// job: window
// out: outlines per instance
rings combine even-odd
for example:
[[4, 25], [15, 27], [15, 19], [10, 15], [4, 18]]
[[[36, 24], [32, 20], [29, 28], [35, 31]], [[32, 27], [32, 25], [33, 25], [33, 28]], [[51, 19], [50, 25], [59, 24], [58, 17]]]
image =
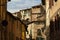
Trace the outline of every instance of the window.
[[57, 2], [57, 0], [54, 1]]
[[25, 17], [27, 15], [22, 15]]
[[33, 22], [37, 25], [39, 25], [41, 23], [39, 22]]
[[32, 34], [32, 30], [30, 30], [30, 34]]
[[37, 29], [37, 35], [41, 36], [41, 30], [39, 29]]

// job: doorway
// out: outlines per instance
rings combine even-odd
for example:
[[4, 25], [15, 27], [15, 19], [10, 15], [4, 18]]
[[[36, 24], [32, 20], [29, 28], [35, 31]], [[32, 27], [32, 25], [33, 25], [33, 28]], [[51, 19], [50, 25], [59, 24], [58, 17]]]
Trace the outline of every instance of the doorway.
[[60, 16], [58, 15], [56, 15], [55, 20], [56, 21], [52, 21], [51, 19], [50, 24], [50, 40], [60, 40]]

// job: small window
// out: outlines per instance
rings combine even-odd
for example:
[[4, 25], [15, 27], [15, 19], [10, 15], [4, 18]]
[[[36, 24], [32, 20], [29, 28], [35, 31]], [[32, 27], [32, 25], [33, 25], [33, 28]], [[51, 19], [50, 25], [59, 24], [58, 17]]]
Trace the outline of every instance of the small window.
[[54, 1], [57, 2], [57, 0]]
[[37, 29], [37, 35], [41, 36], [41, 30], [39, 29]]

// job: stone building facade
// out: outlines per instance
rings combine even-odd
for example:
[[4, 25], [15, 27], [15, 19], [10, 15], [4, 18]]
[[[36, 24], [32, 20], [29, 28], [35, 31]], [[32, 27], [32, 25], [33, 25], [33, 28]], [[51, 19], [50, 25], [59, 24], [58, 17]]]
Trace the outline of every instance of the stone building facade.
[[[59, 36], [56, 35], [60, 35], [60, 34], [58, 34], [60, 30], [58, 30], [59, 26], [58, 24], [60, 24], [60, 22], [57, 22], [59, 20], [59, 17], [57, 17], [57, 15], [59, 16], [60, 13], [59, 8], [60, 9], [60, 5], [59, 4], [60, 4], [60, 0], [45, 0], [45, 2], [42, 2], [42, 6], [44, 4], [46, 8], [46, 20], [48, 23], [46, 24], [46, 29], [45, 29], [45, 33], [46, 35], [45, 36], [46, 36], [46, 40], [49, 40], [50, 37], [50, 40], [59, 40]], [[49, 24], [47, 28], [47, 24]], [[51, 21], [53, 21], [51, 22]], [[51, 23], [53, 23], [51, 24]], [[54, 24], [52, 25], [52, 24]], [[50, 31], [48, 32], [48, 31]], [[48, 17], [47, 17], [48, 16]], [[56, 26], [57, 25], [57, 26]], [[56, 29], [55, 28], [56, 28]], [[49, 30], [50, 29], [50, 30]], [[53, 31], [52, 31], [53, 30]], [[50, 35], [49, 34], [50, 34]], [[48, 36], [49, 35], [49, 36]]]
[[[45, 22], [45, 10], [44, 7], [42, 5], [37, 5], [32, 7], [32, 8], [29, 9], [26, 9], [25, 10], [24, 9], [19, 11], [20, 11], [22, 18], [21, 20], [27, 20], [25, 23], [28, 22], [28, 23], [33, 22], [33, 23], [32, 23], [28, 25], [27, 31], [28, 30], [28, 34], [32, 36], [32, 39], [36, 39], [37, 36], [39, 36], [37, 34], [38, 31], [37, 30], [40, 29], [42, 31], [41, 29], [46, 25], [44, 23]], [[37, 23], [34, 22], [33, 21], [38, 21]], [[40, 22], [42, 22], [40, 23]], [[28, 20], [27, 19], [28, 19]], [[29, 21], [29, 22], [28, 22]], [[42, 23], [42, 24], [41, 24]], [[32, 35], [31, 35], [32, 34]]]
[[42, 30], [43, 27], [44, 29], [45, 23], [44, 25], [45, 21], [45, 10], [43, 6], [41, 5], [36, 5], [38, 6], [34, 6], [32, 7], [32, 11], [31, 18], [32, 16], [32, 21], [39, 21], [32, 24], [32, 38], [35, 39], [40, 36], [41, 37], [45, 38], [44, 37], [40, 35], [43, 35]]
[[[51, 26], [52, 24], [51, 24], [51, 20], [54, 22], [55, 22], [54, 25], [56, 25], [55, 23], [56, 23], [57, 18], [59, 20], [59, 17], [60, 17], [60, 5], [59, 5], [60, 4], [60, 0], [41, 0], [42, 3], [42, 5], [36, 5], [36, 6], [34, 6], [30, 9], [31, 11], [28, 10], [27, 8], [26, 10], [21, 10], [21, 14], [23, 16], [24, 15], [24, 17], [22, 17], [22, 19], [26, 20], [28, 17], [31, 23], [32, 21], [38, 21], [38, 22], [35, 22], [28, 25], [28, 28], [27, 28], [29, 32], [29, 34], [32, 34], [32, 37], [33, 39], [36, 39], [36, 37], [38, 37], [37, 33], [38, 34], [39, 31], [40, 34], [42, 34], [40, 35], [42, 37], [44, 38], [44, 40], [49, 40], [50, 37], [50, 40], [57, 40], [58, 39], [59, 40], [59, 37], [56, 35], [57, 34], [60, 35], [58, 32], [60, 32], [60, 30], [55, 30], [56, 27], [58, 27], [57, 29], [59, 28], [59, 26]], [[27, 10], [30, 12], [31, 15], [30, 16], [27, 16], [29, 14], [26, 11]], [[51, 32], [51, 29], [55, 31]], [[57, 25], [60, 23], [59, 21], [57, 22], [58, 23]], [[24, 14], [26, 12], [26, 15]], [[57, 14], [59, 17], [57, 17]], [[53, 36], [50, 36], [50, 35], [53, 35]], [[54, 36], [57, 36], [56, 38]], [[56, 33], [56, 34], [53, 33]], [[40, 32], [40, 31], [42, 31]], [[57, 31], [59, 31], [57, 32]], [[59, 23], [58, 22], [59, 22]], [[55, 28], [54, 28], [55, 27]], [[53, 29], [52, 28], [53, 28]], [[50, 30], [49, 30], [50, 29]], [[50, 34], [49, 33], [50, 33]], [[42, 35], [42, 36], [41, 35]], [[58, 38], [57, 38], [58, 37]]]

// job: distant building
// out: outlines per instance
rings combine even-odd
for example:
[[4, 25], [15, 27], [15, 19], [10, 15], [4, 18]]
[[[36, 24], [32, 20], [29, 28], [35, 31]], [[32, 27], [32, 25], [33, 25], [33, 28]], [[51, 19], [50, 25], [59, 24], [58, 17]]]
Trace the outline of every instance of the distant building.
[[31, 17], [32, 19], [30, 20], [34, 21], [38, 21], [39, 22], [32, 23], [32, 38], [35, 39], [39, 36], [39, 33], [41, 33], [40, 36], [42, 35], [42, 32], [39, 32], [39, 30], [42, 31], [42, 28], [44, 28], [45, 24], [44, 25], [45, 19], [45, 10], [43, 6], [41, 5], [37, 5], [32, 7], [32, 12]]
[[[22, 21], [28, 26], [27, 31], [28, 29], [28, 35], [26, 31], [26, 33], [27, 35], [25, 36], [29, 36], [30, 34], [31, 25], [27, 25], [30, 21], [31, 23], [31, 8], [26, 9], [20, 10], [21, 18]], [[19, 14], [18, 13], [18, 15], [19, 15]]]
[[[32, 33], [32, 38], [35, 39], [37, 39], [35, 38], [39, 35], [37, 35], [38, 29], [42, 30], [40, 29], [44, 27], [45, 17], [45, 10], [43, 6], [41, 5], [35, 5], [37, 6], [33, 6], [32, 8], [20, 10], [20, 13], [22, 17], [21, 16], [21, 21], [22, 19], [25, 24], [26, 24], [33, 21], [38, 21], [36, 24], [35, 22], [30, 24], [29, 23], [27, 30], [28, 30], [28, 34], [31, 35]], [[43, 24], [39, 23], [40, 22], [44, 23]], [[19, 14], [18, 13], [18, 15], [19, 15]]]
[[27, 9], [20, 10], [20, 12], [22, 16], [21, 20], [25, 20], [29, 19], [30, 22], [31, 18], [31, 8]]

